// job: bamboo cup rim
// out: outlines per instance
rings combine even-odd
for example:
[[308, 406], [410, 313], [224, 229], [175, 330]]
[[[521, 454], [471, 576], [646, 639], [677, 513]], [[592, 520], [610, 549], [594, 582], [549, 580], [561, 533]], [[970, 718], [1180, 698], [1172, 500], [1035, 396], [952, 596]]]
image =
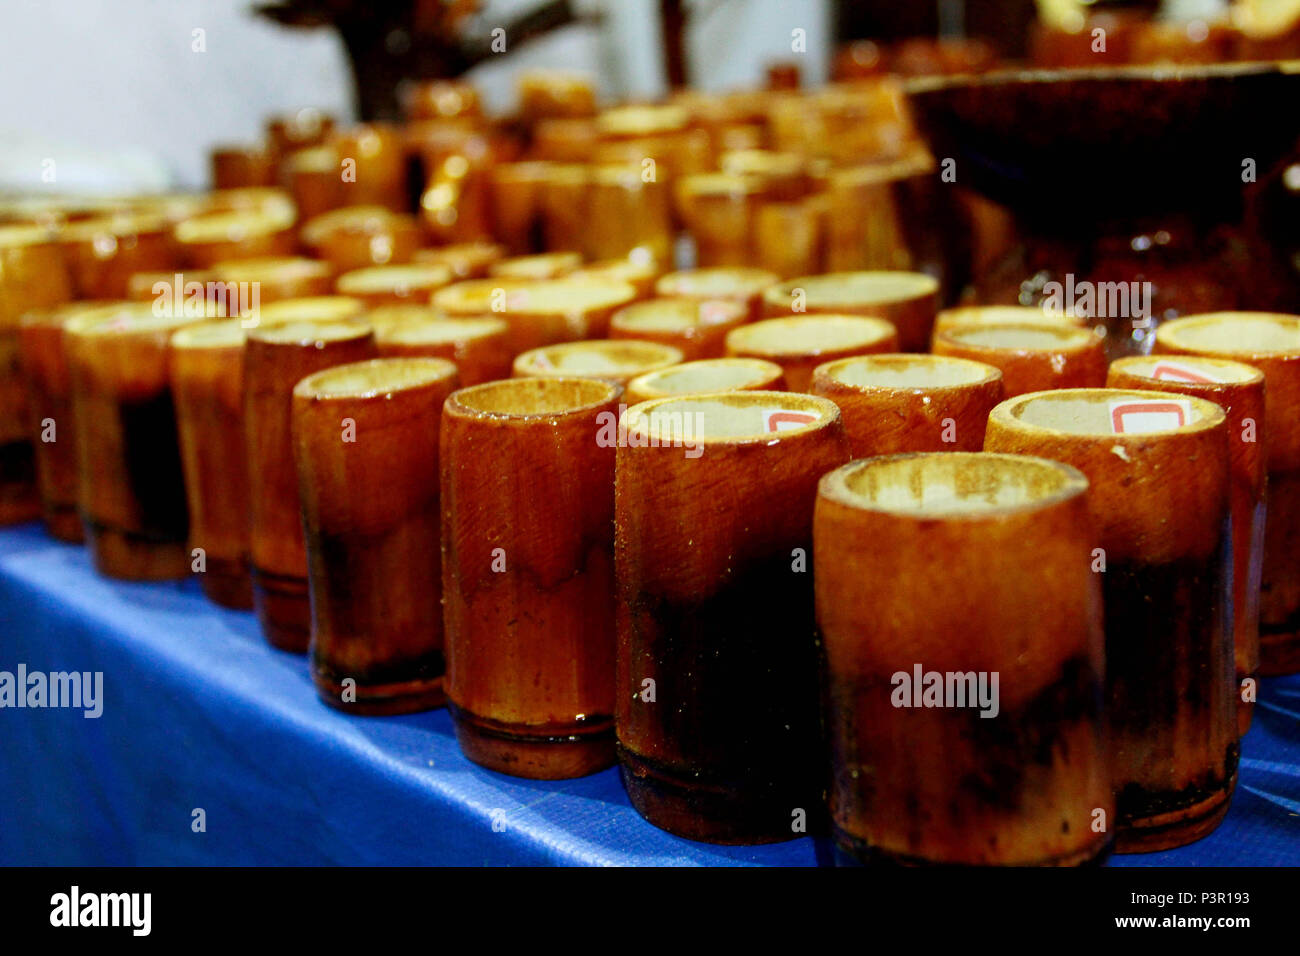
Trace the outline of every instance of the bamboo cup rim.
[[[1209, 431], [1223, 424], [1227, 418], [1223, 408], [1216, 403], [1188, 395], [1140, 389], [1081, 388], [1031, 392], [1007, 400], [994, 407], [989, 419], [1009, 429], [1023, 432], [1072, 436], [1083, 439], [1128, 440], [1146, 441], [1154, 437]], [[1132, 414], [1160, 416], [1146, 419], [1139, 430], [1124, 430], [1114, 403], [1133, 403]], [[1181, 419], [1181, 424], [1160, 426]], [[1144, 410], [1145, 405], [1156, 406]]]
[[513, 278], [531, 281], [543, 281], [550, 278], [559, 278], [560, 274], [575, 271], [583, 265], [583, 258], [580, 253], [569, 251], [557, 251], [504, 258], [489, 265], [489, 275], [504, 278]]
[[679, 364], [684, 360], [684, 353], [676, 347], [662, 343], [629, 339], [587, 340], [540, 347], [523, 352], [513, 361], [513, 373], [518, 376], [587, 376], [624, 378], [661, 368]]
[[169, 345], [174, 349], [197, 350], [208, 349], [217, 350], [242, 348], [247, 336], [248, 329], [241, 318], [232, 318], [221, 321], [205, 322], [187, 326], [179, 329], [172, 333]]
[[1257, 367], [1233, 360], [1201, 355], [1170, 354], [1131, 356], [1117, 359], [1111, 363], [1111, 369], [1137, 378], [1194, 385], [1252, 385], [1264, 381], [1264, 373]]
[[327, 322], [342, 321], [359, 317], [365, 310], [365, 303], [361, 300], [347, 296], [327, 295], [286, 299], [260, 306], [259, 314], [254, 319], [254, 325], [289, 322]]
[[318, 401], [363, 399], [381, 396], [389, 397], [397, 393], [415, 390], [453, 379], [457, 373], [455, 363], [439, 358], [410, 357], [406, 358], [378, 358], [331, 367], [308, 375], [296, 384], [292, 392], [295, 397]]
[[819, 482], [819, 495], [848, 507], [919, 520], [980, 520], [1042, 509], [1085, 494], [1090, 484], [1084, 474], [1070, 464], [1034, 456], [980, 452], [930, 452], [901, 454], [856, 460], [824, 475]]
[[296, 279], [327, 278], [332, 274], [332, 266], [326, 261], [296, 256], [270, 256], [245, 259], [224, 260], [216, 263], [208, 270], [227, 279], [246, 281], [261, 281], [270, 282]]
[[736, 300], [665, 297], [634, 303], [621, 309], [611, 320], [611, 327], [633, 332], [639, 330], [662, 332], [677, 332], [702, 327], [725, 324], [743, 320], [748, 316], [748, 310]]
[[663, 297], [684, 296], [695, 298], [726, 298], [741, 295], [757, 295], [781, 278], [775, 273], [754, 267], [706, 267], [670, 272], [657, 280], [655, 288], [656, 294]]
[[319, 348], [328, 343], [362, 337], [372, 333], [372, 328], [368, 323], [352, 320], [325, 321], [287, 320], [268, 325], [264, 324], [247, 330], [247, 339], [273, 345], [314, 346]]
[[59, 237], [60, 242], [94, 242], [102, 237], [111, 238], [131, 235], [150, 234], [162, 235], [171, 230], [171, 223], [166, 217], [157, 213], [124, 210], [68, 223], [60, 230]]
[[384, 324], [374, 313], [367, 316], [376, 327], [378, 340], [386, 344], [423, 345], [451, 343], [500, 335], [508, 331], [509, 325], [504, 320], [490, 317], [435, 317]]
[[69, 319], [63, 328], [68, 334], [83, 336], [108, 336], [128, 334], [148, 334], [170, 331], [181, 327], [215, 318], [224, 318], [224, 313], [215, 303], [203, 302], [204, 314], [191, 316], [184, 310], [167, 310], [162, 314], [156, 313], [153, 302], [123, 301], [92, 308]]
[[969, 349], [993, 353], [1012, 352], [1045, 352], [1084, 351], [1098, 347], [1100, 339], [1092, 330], [1071, 325], [1021, 322], [990, 322], [977, 324], [963, 324], [947, 328], [936, 333], [935, 340]]
[[1006, 323], [1079, 326], [1087, 326], [1088, 320], [1071, 312], [1048, 309], [1040, 306], [961, 306], [943, 310], [936, 314], [935, 333], [952, 328], [968, 326]]
[[799, 357], [852, 348], [875, 346], [897, 335], [896, 327], [887, 320], [865, 316], [818, 313], [798, 316], [765, 319], [738, 327], [727, 334], [726, 347], [729, 352], [768, 357]]
[[1161, 324], [1156, 331], [1158, 344], [1180, 351], [1185, 350], [1229, 356], [1280, 356], [1300, 354], [1300, 316], [1282, 313], [1252, 312], [1218, 312], [1186, 317]]
[[901, 271], [854, 271], [805, 276], [775, 283], [765, 290], [763, 296], [766, 303], [784, 310], [789, 309], [795, 289], [803, 290], [805, 303], [810, 307], [828, 310], [890, 304], [914, 300], [937, 294], [940, 285], [936, 279], [924, 273]]
[[314, 247], [322, 245], [336, 232], [357, 232], [380, 231], [388, 227], [397, 214], [385, 207], [376, 205], [358, 205], [338, 208], [321, 213], [307, 220], [301, 228], [300, 234], [303, 244]]
[[[636, 297], [635, 287], [625, 282], [590, 279], [570, 279], [530, 280], [503, 278], [486, 278], [455, 283], [433, 292], [432, 305], [449, 313], [464, 314], [497, 313], [515, 315], [568, 315], [617, 306], [634, 301]], [[499, 301], [501, 308], [493, 308]]]
[[855, 390], [875, 392], [919, 391], [932, 392], [963, 389], [1000, 380], [1002, 376], [1001, 370], [985, 363], [955, 357], [912, 353], [853, 356], [824, 363], [814, 370], [814, 378], [823, 378], [839, 386]]
[[32, 224], [13, 224], [9, 225], [0, 225], [0, 247], [7, 248], [48, 244], [54, 242], [57, 235], [56, 231], [44, 225]]
[[624, 391], [619, 384], [601, 379], [574, 377], [524, 377], [493, 381], [463, 388], [453, 393], [447, 400], [447, 411], [473, 418], [528, 422], [553, 421], [559, 418], [594, 411], [618, 399]]
[[743, 357], [731, 357], [691, 361], [648, 372], [629, 381], [628, 391], [657, 398], [751, 388], [755, 385], [769, 385], [781, 380], [784, 373], [780, 365], [762, 359]]
[[26, 328], [64, 329], [74, 319], [83, 314], [114, 305], [113, 300], [81, 300], [79, 301], [63, 303], [49, 308], [29, 311], [22, 316], [19, 322], [19, 327]]
[[[636, 432], [651, 443], [669, 444], [665, 436], [669, 434], [681, 439], [687, 433], [695, 444], [712, 445], [772, 444], [825, 428], [840, 420], [840, 409], [831, 400], [808, 394], [760, 390], [715, 392], [657, 398], [633, 405], [622, 413], [621, 428], [630, 435]], [[691, 421], [689, 433], [683, 431], [686, 421]]]
[[294, 213], [290, 210], [263, 209], [243, 209], [204, 213], [182, 221], [174, 227], [175, 239], [181, 243], [196, 243], [218, 241], [237, 241], [248, 237], [268, 235], [290, 229], [294, 222]]
[[396, 290], [430, 290], [450, 284], [454, 276], [451, 269], [446, 265], [430, 263], [416, 263], [365, 267], [351, 270], [340, 275], [335, 282], [339, 294], [386, 292]]

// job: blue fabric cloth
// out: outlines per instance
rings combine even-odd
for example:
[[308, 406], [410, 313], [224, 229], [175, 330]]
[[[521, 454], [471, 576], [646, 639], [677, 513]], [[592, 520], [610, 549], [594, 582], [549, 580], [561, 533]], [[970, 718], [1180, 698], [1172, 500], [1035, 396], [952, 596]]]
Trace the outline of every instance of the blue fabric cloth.
[[[103, 715], [90, 720], [74, 709], [0, 709], [0, 864], [130, 865], [269, 864], [492, 864], [813, 865], [831, 860], [825, 842], [806, 838], [775, 846], [724, 848], [677, 839], [643, 822], [628, 803], [614, 769], [573, 782], [520, 781], [479, 768], [460, 756], [446, 711], [391, 718], [355, 718], [332, 711], [317, 700], [304, 658], [273, 650], [262, 639], [252, 615], [220, 609], [205, 600], [196, 584], [124, 584], [95, 576], [84, 549], [54, 542], [35, 525], [0, 531], [0, 671], [103, 671]], [[1214, 834], [1194, 845], [1166, 853], [1112, 858], [1115, 865], [1300, 865], [1300, 677], [1264, 681], [1254, 726], [1246, 739], [1240, 781], [1228, 818]], [[193, 832], [194, 810], [204, 810], [206, 832]]]

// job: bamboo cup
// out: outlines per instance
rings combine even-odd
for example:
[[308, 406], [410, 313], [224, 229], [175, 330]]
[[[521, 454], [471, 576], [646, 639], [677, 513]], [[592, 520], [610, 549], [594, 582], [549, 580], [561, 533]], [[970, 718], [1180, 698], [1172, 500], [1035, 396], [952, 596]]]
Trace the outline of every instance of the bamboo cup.
[[1265, 526], [1266, 449], [1264, 429], [1266, 419], [1264, 374], [1254, 367], [1237, 362], [1199, 356], [1160, 357], [1134, 356], [1116, 360], [1110, 366], [1107, 383], [1110, 388], [1146, 389], [1192, 395], [1221, 405], [1227, 416], [1231, 478], [1229, 506], [1232, 521], [1234, 646], [1237, 692], [1237, 722], [1239, 735], [1244, 735], [1251, 724], [1259, 666], [1259, 602]]
[[1084, 327], [1088, 326], [1088, 320], [1067, 312], [1048, 309], [1036, 306], [962, 306], [941, 310], [936, 316], [933, 334], [937, 335], [958, 326], [980, 325], [1013, 323], [1018, 325], [1035, 324], [1058, 326], [1062, 325]]
[[305, 223], [301, 231], [301, 240], [316, 257], [329, 261], [337, 273], [378, 265], [403, 264], [410, 261], [421, 240], [419, 223], [412, 216], [395, 214], [382, 206], [345, 206], [317, 216]]
[[279, 175], [289, 191], [302, 219], [308, 220], [343, 205], [345, 192], [342, 177], [342, 160], [333, 146], [320, 146], [296, 151], [286, 156], [281, 162]]
[[1167, 322], [1157, 329], [1155, 351], [1160, 354], [1189, 354], [1223, 358], [1251, 365], [1264, 373], [1267, 397], [1262, 432], [1266, 452], [1267, 500], [1259, 606], [1259, 673], [1265, 676], [1300, 672], [1300, 564], [1294, 548], [1300, 529], [1300, 428], [1292, 411], [1300, 406], [1300, 316], [1249, 312], [1205, 314]]
[[989, 323], [973, 325], [960, 325], [934, 334], [933, 354], [969, 359], [997, 367], [1002, 371], [1004, 394], [1008, 397], [1049, 389], [1099, 387], [1105, 384], [1107, 364], [1103, 339], [1089, 330], [1063, 325]]
[[434, 358], [388, 358], [337, 366], [305, 377], [293, 389], [293, 435], [307, 553], [311, 614], [310, 671], [322, 701], [358, 715], [404, 713], [443, 705], [444, 669], [441, 587], [438, 434], [443, 403], [457, 385], [454, 364]]
[[624, 384], [631, 379], [647, 372], [679, 364], [685, 359], [681, 350], [661, 343], [626, 339], [622, 340], [588, 340], [543, 347], [522, 353], [515, 358], [512, 368], [515, 377], [572, 377], [597, 378]]
[[218, 281], [229, 283], [245, 283], [250, 289], [256, 284], [258, 304], [268, 304], [289, 299], [324, 296], [333, 291], [333, 271], [329, 263], [303, 257], [291, 257], [242, 259], [215, 263], [212, 269]]
[[272, 646], [301, 653], [307, 650], [310, 633], [306, 556], [291, 435], [292, 391], [297, 382], [315, 371], [376, 356], [372, 327], [356, 320], [319, 321], [293, 320], [266, 324], [265, 316], [262, 326], [249, 330], [245, 346], [243, 402], [250, 498], [249, 506], [250, 550], [254, 603], [262, 629]]
[[52, 308], [70, 300], [73, 292], [59, 247], [51, 239], [52, 233], [44, 227], [25, 225], [0, 226], [0, 525], [34, 520], [42, 514], [37, 484], [35, 456], [29, 433], [27, 403], [19, 359], [19, 323], [25, 312]]
[[907, 452], [976, 452], [982, 449], [988, 413], [1002, 400], [1002, 373], [996, 368], [979, 362], [929, 355], [898, 354], [858, 356], [825, 363], [814, 370], [810, 392], [832, 400], [839, 406], [854, 457], [866, 457]]
[[340, 294], [355, 297], [371, 306], [406, 303], [426, 303], [434, 291], [450, 284], [454, 278], [451, 269], [444, 265], [408, 264], [392, 266], [378, 266], [349, 271], [338, 277], [335, 290]]
[[784, 373], [780, 365], [760, 359], [742, 358], [716, 358], [691, 361], [643, 374], [632, 379], [627, 383], [624, 400], [629, 405], [653, 399], [723, 391], [752, 390], [785, 391]]
[[337, 295], [324, 295], [278, 300], [260, 308], [257, 316], [248, 318], [245, 327], [255, 327], [260, 324], [268, 325], [299, 321], [312, 322], [335, 322], [360, 318], [366, 311], [365, 303], [353, 297]]
[[171, 224], [162, 216], [155, 214], [121, 214], [81, 220], [67, 225], [61, 232], [59, 240], [77, 296], [83, 299], [119, 300], [127, 297], [130, 276], [137, 272], [168, 269], [180, 264], [171, 233]]
[[666, 274], [656, 283], [655, 292], [659, 297], [681, 297], [702, 300], [728, 300], [745, 304], [751, 318], [756, 318], [761, 314], [763, 290], [779, 281], [779, 276], [767, 270], [737, 267], [720, 267], [682, 270]]
[[655, 177], [647, 178], [646, 169], [639, 163], [601, 166], [593, 168], [588, 204], [588, 224], [583, 249], [588, 257], [595, 260], [642, 255], [653, 261], [670, 261], [673, 253], [673, 236], [669, 188]]
[[442, 264], [450, 268], [456, 281], [486, 277], [490, 267], [505, 257], [506, 252], [503, 246], [487, 242], [470, 242], [417, 250], [412, 256], [412, 262], [423, 264]]
[[92, 559], [98, 572], [116, 578], [144, 580], [183, 578], [191, 568], [187, 549], [188, 519], [185, 489], [167, 361], [169, 336], [178, 328], [202, 320], [179, 310], [155, 310], [150, 304], [122, 302], [85, 312], [68, 321], [64, 329], [72, 389], [72, 416], [79, 473], [77, 501]]
[[543, 210], [542, 197], [552, 164], [536, 161], [500, 163], [489, 172], [489, 200], [493, 225], [493, 233], [513, 255], [526, 255], [542, 249]]
[[663, 273], [658, 260], [650, 258], [648, 254], [644, 255], [638, 253], [625, 258], [605, 259], [588, 263], [568, 275], [571, 280], [587, 279], [622, 282], [632, 285], [636, 291], [638, 299], [647, 299], [653, 296], [654, 284]]
[[928, 275], [912, 272], [866, 271], [862, 272], [842, 272], [796, 278], [769, 286], [763, 293], [764, 315], [778, 316], [801, 312], [861, 315], [885, 319], [897, 327], [900, 346], [902, 351], [921, 352], [928, 348], [938, 300], [938, 281]]
[[547, 779], [581, 776], [609, 766], [614, 760], [613, 442], [599, 439], [613, 428], [621, 387], [590, 379], [548, 378], [491, 382], [454, 392], [445, 405], [441, 435], [443, 578], [447, 657], [446, 692], [461, 749], [474, 762], [511, 775]]
[[489, 317], [433, 319], [383, 326], [372, 315], [372, 322], [376, 323], [377, 346], [380, 357], [435, 357], [453, 361], [458, 370], [458, 379], [465, 387], [511, 376], [511, 362], [507, 346], [508, 325], [503, 320]]
[[249, 567], [249, 527], [250, 497], [243, 398], [245, 319], [231, 319], [185, 327], [173, 333], [170, 340], [169, 369], [190, 522], [188, 540], [191, 557], [202, 554], [199, 579], [207, 598], [227, 608], [252, 609], [253, 603]]
[[537, 282], [492, 278], [457, 283], [435, 292], [431, 300], [433, 307], [450, 316], [492, 315], [504, 319], [509, 325], [508, 345], [512, 357], [530, 349], [563, 342], [602, 337], [607, 333], [612, 315], [635, 300], [636, 290], [626, 283], [562, 279]]
[[406, 177], [407, 169], [403, 140], [396, 128], [383, 123], [364, 123], [333, 134], [331, 143], [342, 163], [339, 174], [343, 193], [348, 203], [358, 205], [370, 204], [383, 206], [397, 213], [405, 211], [408, 201]]
[[589, 200], [592, 175], [590, 166], [573, 164], [560, 164], [550, 168], [541, 197], [544, 239], [544, 248], [556, 250], [582, 250], [585, 246], [586, 229], [589, 217]]
[[211, 151], [210, 158], [213, 187], [219, 189], [265, 186], [274, 186], [276, 180], [275, 157], [263, 146], [236, 145], [217, 146]]
[[704, 269], [742, 267], [753, 262], [756, 254], [754, 247], [755, 221], [759, 205], [758, 184], [750, 178], [730, 173], [707, 172], [679, 178], [674, 184], [675, 204], [679, 216], [694, 241], [697, 264]]
[[173, 238], [182, 261], [193, 267], [208, 268], [219, 262], [244, 258], [282, 257], [292, 255], [295, 249], [293, 226], [296, 214], [291, 202], [287, 201], [283, 207], [267, 207], [206, 213], [184, 220], [174, 227]]
[[817, 825], [824, 781], [811, 565], [812, 511], [818, 477], [850, 457], [838, 410], [828, 399], [782, 392], [738, 391], [648, 401], [627, 409], [619, 425], [615, 505], [618, 614], [617, 728], [624, 785], [636, 810], [653, 824], [683, 837], [719, 843], [759, 843], [790, 839]]
[[78, 315], [109, 304], [104, 302], [78, 302], [30, 313], [23, 317], [19, 331], [19, 352], [26, 391], [30, 435], [35, 454], [36, 473], [43, 521], [50, 534], [63, 541], [82, 543], [85, 536], [77, 509], [77, 487], [78, 477], [75, 428], [73, 424], [71, 383], [64, 331], [66, 324]]
[[212, 301], [216, 299], [216, 289], [208, 284], [221, 280], [214, 270], [178, 269], [165, 272], [152, 271], [133, 273], [128, 279], [126, 299], [139, 302], [160, 301], [165, 305], [167, 296], [174, 302], [179, 289], [182, 301], [192, 295]]
[[488, 270], [489, 277], [527, 281], [538, 281], [562, 278], [580, 268], [584, 260], [580, 252], [560, 251], [505, 258], [491, 265]]
[[811, 384], [814, 369], [825, 362], [849, 356], [896, 352], [899, 344], [895, 326], [884, 320], [859, 316], [821, 314], [778, 319], [769, 319], [742, 326], [728, 333], [726, 337], [727, 355], [760, 358], [782, 365], [788, 389], [799, 392], [807, 391]]
[[1110, 848], [1114, 812], [1102, 706], [1104, 662], [1100, 581], [1089, 569], [1092, 544], [1084, 475], [1069, 465], [1021, 455], [900, 454], [853, 462], [822, 477], [815, 511], [814, 540], [817, 619], [825, 651], [832, 764], [830, 804], [836, 847], [856, 861], [980, 865], [1070, 865], [1095, 861]]
[[684, 298], [657, 298], [629, 305], [612, 316], [609, 329], [610, 339], [635, 339], [660, 342], [678, 348], [688, 360], [723, 357], [724, 352], [727, 333], [749, 321], [748, 307], [740, 303], [726, 299], [704, 300]]
[[1074, 465], [1089, 478], [1088, 502], [1093, 528], [1092, 568], [1101, 576], [1105, 611], [1107, 700], [1114, 788], [1118, 797], [1114, 825], [1118, 852], [1146, 852], [1182, 845], [1210, 833], [1222, 819], [1235, 784], [1238, 759], [1230, 586], [1229, 457], [1226, 417], [1220, 406], [1198, 398], [1143, 390], [1069, 389], [1026, 394], [1003, 402], [990, 415], [985, 445], [988, 451], [1039, 455]]

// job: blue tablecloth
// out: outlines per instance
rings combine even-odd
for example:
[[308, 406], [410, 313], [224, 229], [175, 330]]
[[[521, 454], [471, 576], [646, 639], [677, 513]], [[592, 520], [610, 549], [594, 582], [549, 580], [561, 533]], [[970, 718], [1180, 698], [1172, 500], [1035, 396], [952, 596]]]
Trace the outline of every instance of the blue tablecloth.
[[[0, 531], [0, 671], [103, 671], [103, 714], [94, 720], [72, 709], [0, 709], [0, 863], [85, 865], [298, 864], [560, 864], [811, 865], [830, 862], [825, 841], [804, 839], [769, 847], [725, 848], [684, 841], [653, 828], [634, 813], [613, 770], [572, 782], [525, 782], [480, 769], [460, 756], [446, 711], [391, 718], [349, 718], [318, 702], [303, 658], [273, 650], [263, 640], [251, 614], [227, 611], [205, 601], [195, 581], [173, 584], [124, 584], [95, 576], [83, 549], [54, 542], [35, 525]], [[1245, 740], [1240, 782], [1227, 819], [1214, 834], [1194, 845], [1166, 853], [1113, 858], [1115, 865], [1300, 865], [1300, 677], [1264, 681], [1254, 727]], [[203, 832], [195, 832], [196, 810], [202, 810]]]

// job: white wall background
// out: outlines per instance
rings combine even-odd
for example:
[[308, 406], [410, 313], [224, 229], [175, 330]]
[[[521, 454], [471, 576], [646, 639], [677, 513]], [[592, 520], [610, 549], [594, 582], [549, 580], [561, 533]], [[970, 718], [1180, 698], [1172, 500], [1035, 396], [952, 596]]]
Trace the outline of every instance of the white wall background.
[[[216, 143], [256, 140], [267, 115], [312, 105], [349, 119], [353, 114], [351, 82], [342, 45], [332, 30], [287, 29], [251, 14], [252, 0], [2, 0], [0, 18], [0, 189], [122, 190], [205, 186], [208, 178], [207, 152]], [[598, 77], [605, 97], [655, 97], [665, 92], [656, 0], [578, 0], [584, 8], [604, 11], [602, 26], [568, 28], [476, 69], [472, 74], [490, 108], [505, 111], [514, 103], [513, 74], [523, 67], [550, 66], [587, 71]], [[828, 0], [694, 0], [687, 43], [688, 66], [700, 86], [715, 89], [759, 84], [769, 61], [791, 58], [791, 30], [806, 29], [805, 81], [820, 82], [827, 74]], [[488, 0], [483, 14], [486, 21], [506, 21], [538, 0]], [[44, 159], [55, 160], [56, 183], [43, 185], [40, 174]], [[203, 29], [206, 52], [193, 51], [195, 29]]]

